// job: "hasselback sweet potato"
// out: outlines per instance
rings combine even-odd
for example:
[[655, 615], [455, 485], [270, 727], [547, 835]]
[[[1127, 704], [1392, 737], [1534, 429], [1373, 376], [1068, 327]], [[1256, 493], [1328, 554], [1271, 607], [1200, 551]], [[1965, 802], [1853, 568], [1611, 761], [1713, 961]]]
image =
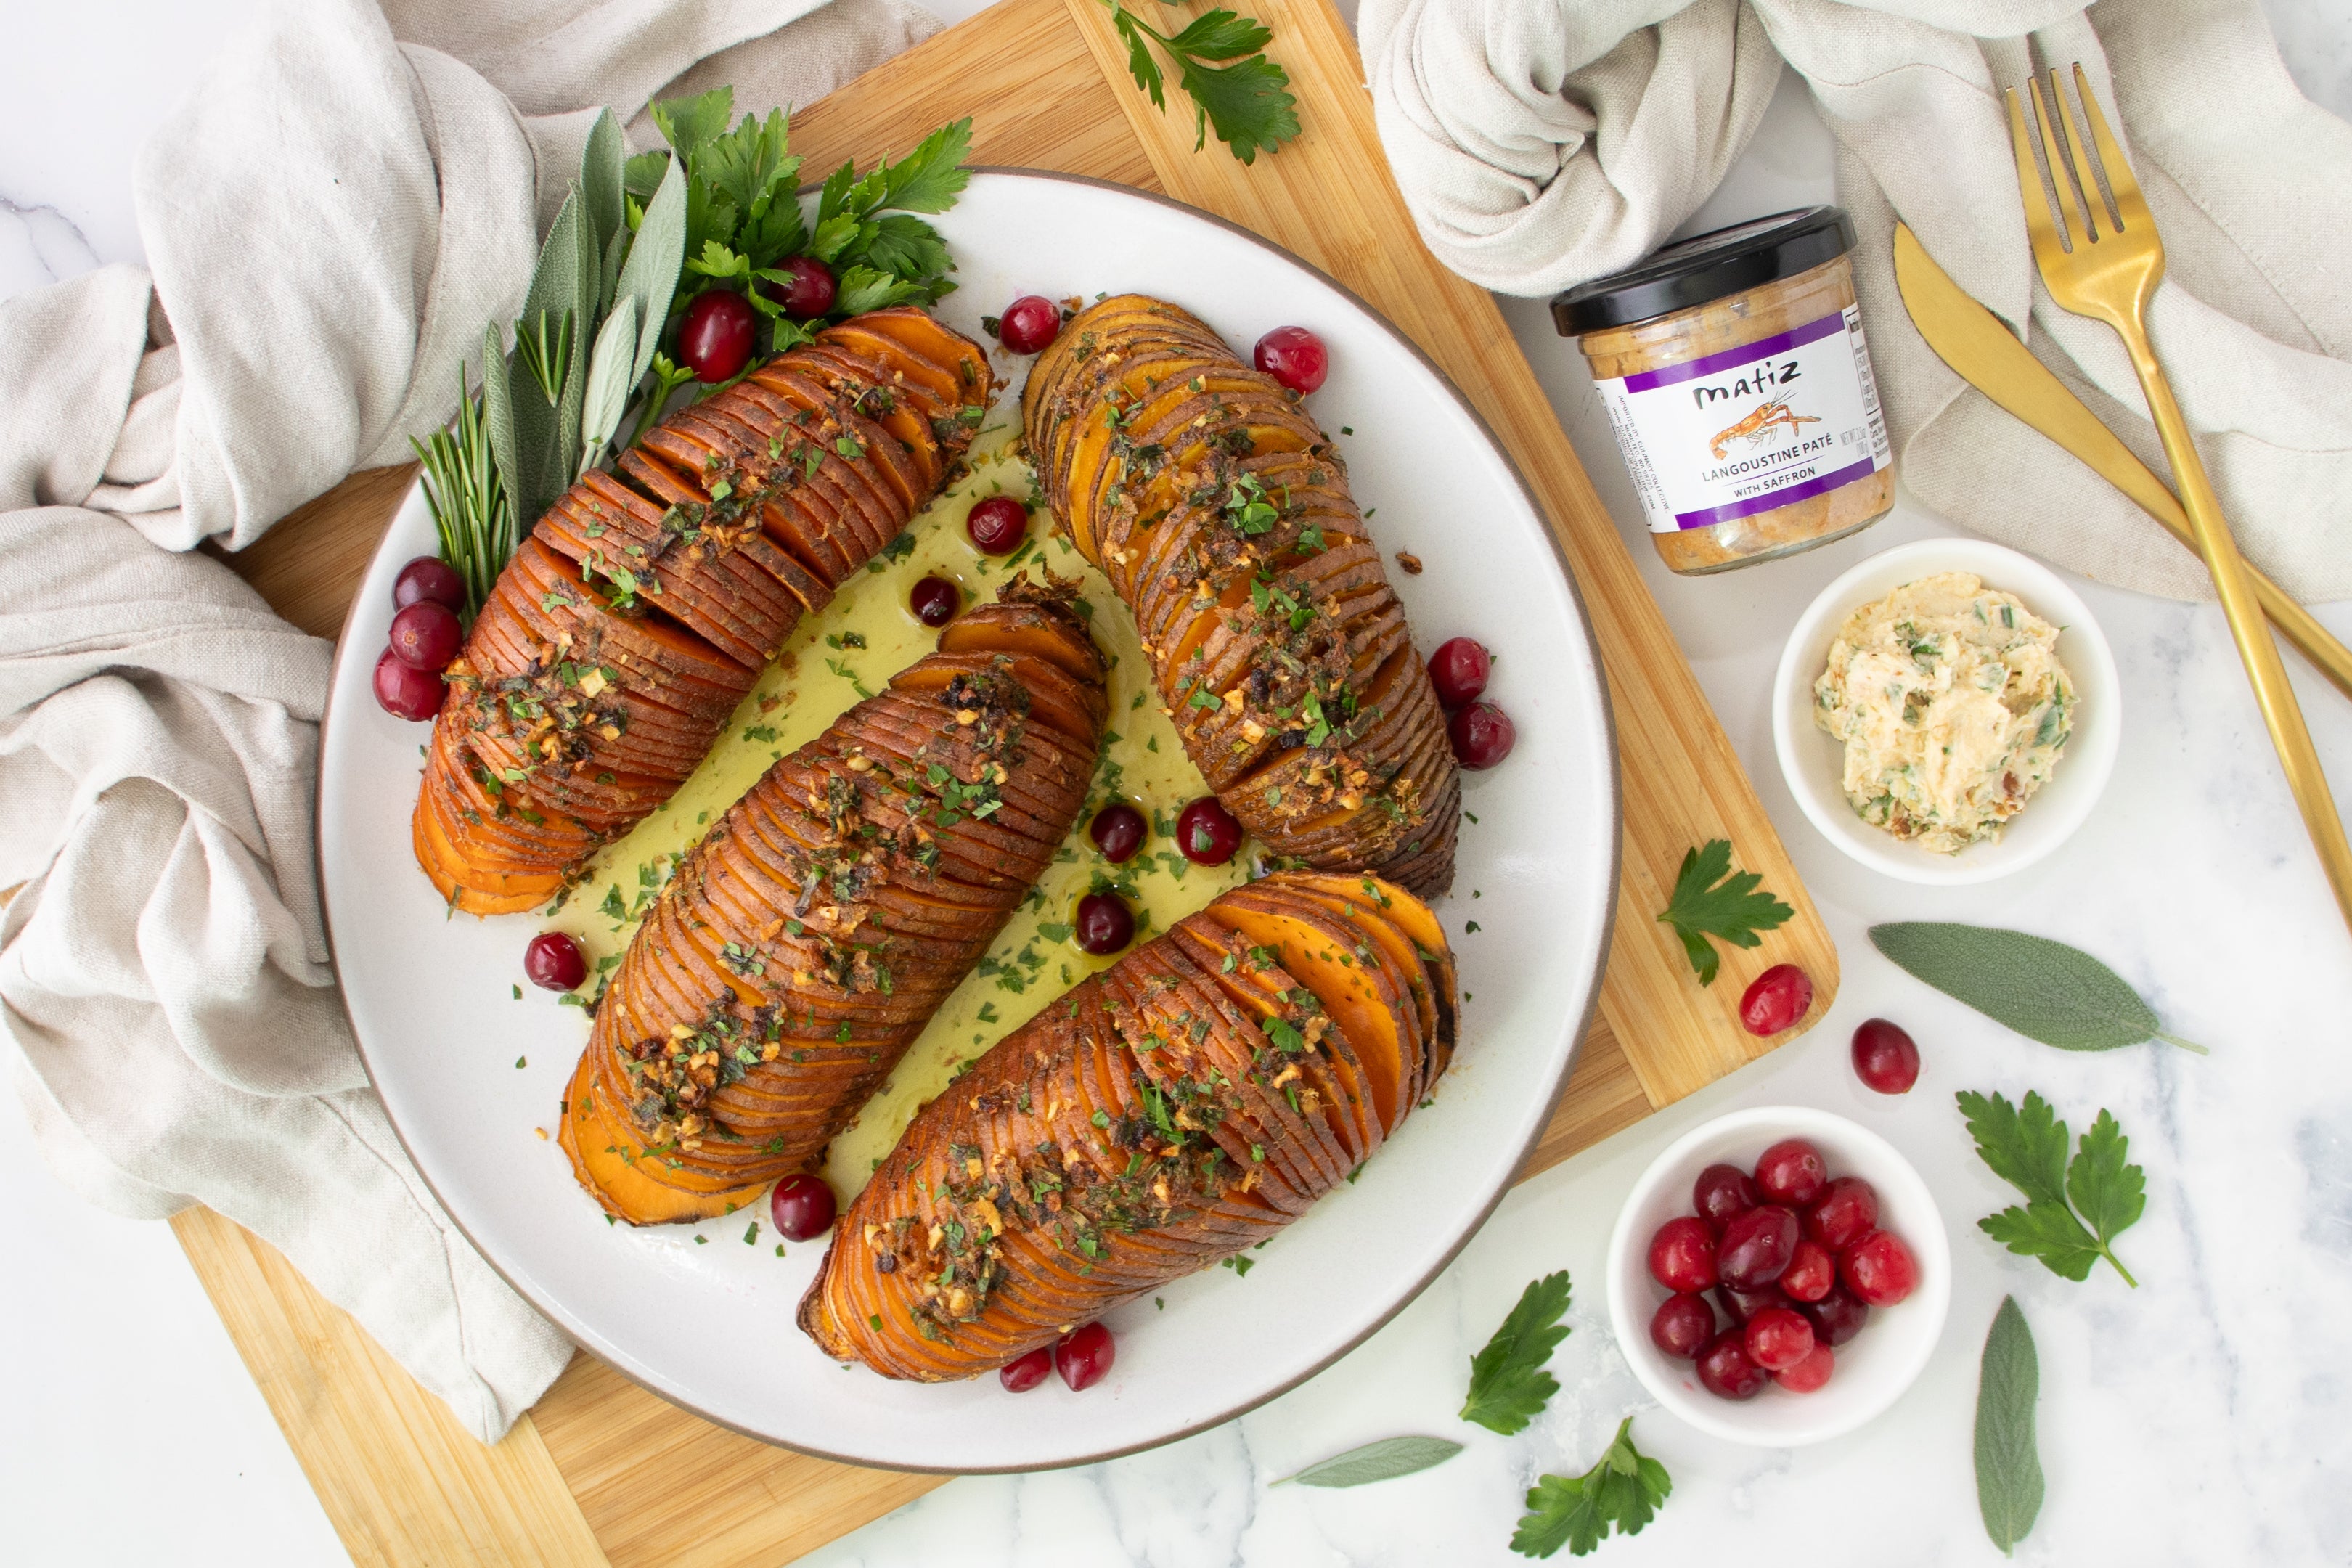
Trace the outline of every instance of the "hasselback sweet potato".
[[452, 906], [482, 915], [530, 909], [566, 888], [596, 849], [658, 806], [699, 763], [731, 712], [804, 611], [819, 608], [937, 493], [969, 447], [992, 389], [985, 353], [921, 310], [903, 306], [854, 318], [760, 367], [737, 384], [667, 417], [607, 473], [590, 471], [540, 518], [500, 576], [448, 676], [412, 828], [417, 860]]
[[995, 1368], [1126, 1301], [1266, 1239], [1360, 1166], [1423, 1099], [1452, 1057], [1456, 992], [1451, 956], [1430, 910], [1400, 887], [1370, 877], [1291, 871], [1235, 889], [1068, 993], [984, 1054], [918, 1115], [837, 1226], [833, 1245], [799, 1310], [799, 1322], [826, 1353], [895, 1378], [940, 1382]]
[[1129, 294], [1107, 299], [1077, 314], [1034, 363], [1023, 395], [1025, 444], [1056, 519], [1133, 610], [1159, 689], [1195, 763], [1229, 810], [1276, 855], [1315, 868], [1376, 871], [1424, 896], [1444, 891], [1452, 880], [1460, 786], [1442, 710], [1335, 450], [1294, 394], [1240, 361], [1207, 325], [1171, 303]]
[[1074, 825], [1096, 765], [1106, 712], [1105, 662], [1062, 590], [1034, 589], [1017, 578], [997, 603], [976, 607], [941, 631], [937, 650], [895, 676], [887, 690], [851, 708], [821, 736], [775, 763], [683, 861], [646, 917], [598, 1004], [588, 1046], [566, 1094], [561, 1137], [581, 1182], [609, 1212], [638, 1225], [701, 1218], [741, 1205], [779, 1175], [807, 1168], [885, 1078], [946, 995], [985, 952]]

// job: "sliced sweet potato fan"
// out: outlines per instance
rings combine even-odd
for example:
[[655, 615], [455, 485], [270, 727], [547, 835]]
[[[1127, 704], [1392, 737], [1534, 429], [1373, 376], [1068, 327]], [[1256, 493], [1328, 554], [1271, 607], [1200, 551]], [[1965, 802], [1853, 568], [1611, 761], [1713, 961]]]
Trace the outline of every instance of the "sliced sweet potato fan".
[[985, 952], [1073, 826], [1096, 766], [1106, 714], [1105, 663], [1062, 589], [1034, 589], [1017, 578], [997, 603], [975, 607], [941, 632], [938, 648], [768, 771], [688, 856], [645, 919], [598, 1005], [587, 1047], [565, 1097], [561, 1140], [583, 1184], [611, 1213], [637, 1225], [698, 1219], [743, 1205], [777, 1176], [809, 1167], [887, 1076], [940, 1005]]
[[580, 874], [593, 853], [662, 804], [701, 761], [736, 706], [805, 611], [822, 607], [949, 479], [977, 430], [992, 386], [984, 352], [919, 309], [902, 306], [853, 318], [753, 371], [744, 381], [667, 417], [608, 474], [592, 470], [541, 518], [499, 579], [449, 676], [412, 826], [417, 860], [452, 907], [481, 915], [542, 905]]
[[1160, 692], [1192, 758], [1230, 812], [1279, 858], [1321, 870], [1372, 869], [1424, 896], [1444, 891], [1452, 880], [1460, 786], [1441, 708], [1346, 479], [1342, 460], [1294, 394], [1241, 362], [1207, 325], [1166, 301], [1123, 294], [1078, 312], [1034, 363], [1023, 395], [1025, 444], [1056, 519], [1132, 609]]
[[799, 1310], [799, 1322], [825, 1353], [902, 1380], [950, 1381], [1000, 1366], [1118, 1305], [1264, 1241], [1353, 1173], [1409, 1115], [1452, 1058], [1456, 988], [1451, 956], [1431, 911], [1400, 886], [1372, 877], [1287, 871], [1234, 889], [1068, 993], [989, 1050], [919, 1113], [835, 1228], [834, 1243]]

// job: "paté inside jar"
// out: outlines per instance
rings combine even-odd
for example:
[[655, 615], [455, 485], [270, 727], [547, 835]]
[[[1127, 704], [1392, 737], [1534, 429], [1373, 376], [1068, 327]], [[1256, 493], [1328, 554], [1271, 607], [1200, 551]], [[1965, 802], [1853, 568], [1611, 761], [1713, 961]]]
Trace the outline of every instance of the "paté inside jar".
[[1557, 330], [1580, 340], [1661, 556], [1674, 572], [1698, 575], [1801, 552], [1856, 531], [1891, 510], [1895, 488], [1890, 449], [1855, 301], [1850, 259], [1853, 229], [1841, 208], [1821, 207], [1759, 219], [1670, 245], [1629, 271], [1573, 288], [1551, 300]]

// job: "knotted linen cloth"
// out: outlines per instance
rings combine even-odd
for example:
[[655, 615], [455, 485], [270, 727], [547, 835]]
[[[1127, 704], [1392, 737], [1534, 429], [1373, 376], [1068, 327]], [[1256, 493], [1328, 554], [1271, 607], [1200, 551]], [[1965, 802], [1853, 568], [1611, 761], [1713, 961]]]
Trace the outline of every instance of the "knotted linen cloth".
[[458, 1235], [406, 1157], [368, 1084], [335, 992], [314, 877], [312, 799], [332, 647], [286, 624], [198, 542], [240, 547], [355, 468], [405, 460], [408, 440], [451, 416], [467, 352], [520, 308], [543, 224], [560, 204], [599, 104], [633, 118], [632, 143], [649, 142], [646, 100], [733, 82], [740, 108], [807, 102], [938, 27], [899, 0], [298, 0], [231, 45], [139, 154], [134, 193], [149, 268], [116, 265], [0, 305], [0, 1020], [39, 1148], [69, 1185], [110, 1209], [152, 1218], [201, 1201], [272, 1242], [487, 1442], [498, 1438], [560, 1372], [572, 1350]]
[[1908, 320], [1893, 282], [1892, 231], [1899, 217], [1962, 288], [1994, 311], [2159, 475], [2168, 473], [2122, 343], [2106, 326], [2060, 310], [2038, 281], [2025, 232], [2000, 89], [2079, 60], [2134, 165], [2168, 254], [2168, 279], [2153, 302], [2150, 332], [2243, 550], [2301, 600], [2352, 597], [2352, 125], [2304, 99], [2283, 66], [2255, 0], [1363, 0], [1360, 34], [1382, 141], [1425, 241], [1457, 273], [1505, 294], [1539, 296], [1629, 266], [1669, 237], [1717, 187], [1760, 121], [1785, 61], [1801, 75], [1838, 142], [1837, 189], [1861, 236], [1853, 261], [1864, 326], [1907, 487], [1930, 507], [1968, 527], [2106, 582], [2185, 600], [2213, 596], [2200, 563], [2088, 469], [1969, 388], [1935, 356]]

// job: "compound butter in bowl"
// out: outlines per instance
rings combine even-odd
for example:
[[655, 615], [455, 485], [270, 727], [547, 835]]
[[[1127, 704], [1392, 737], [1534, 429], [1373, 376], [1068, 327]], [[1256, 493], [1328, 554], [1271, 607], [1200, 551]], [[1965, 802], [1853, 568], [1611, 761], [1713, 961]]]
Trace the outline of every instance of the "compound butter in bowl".
[[1949, 886], [1986, 881], [2021, 868], [2052, 853], [2089, 816], [2111, 774], [2120, 737], [2119, 689], [2111, 652], [2085, 604], [2056, 574], [2026, 555], [1981, 540], [1932, 539], [1888, 550], [1862, 563], [1825, 587], [1793, 628], [1774, 677], [1775, 749], [1790, 790], [1812, 824], [1855, 860], [1904, 880]]

